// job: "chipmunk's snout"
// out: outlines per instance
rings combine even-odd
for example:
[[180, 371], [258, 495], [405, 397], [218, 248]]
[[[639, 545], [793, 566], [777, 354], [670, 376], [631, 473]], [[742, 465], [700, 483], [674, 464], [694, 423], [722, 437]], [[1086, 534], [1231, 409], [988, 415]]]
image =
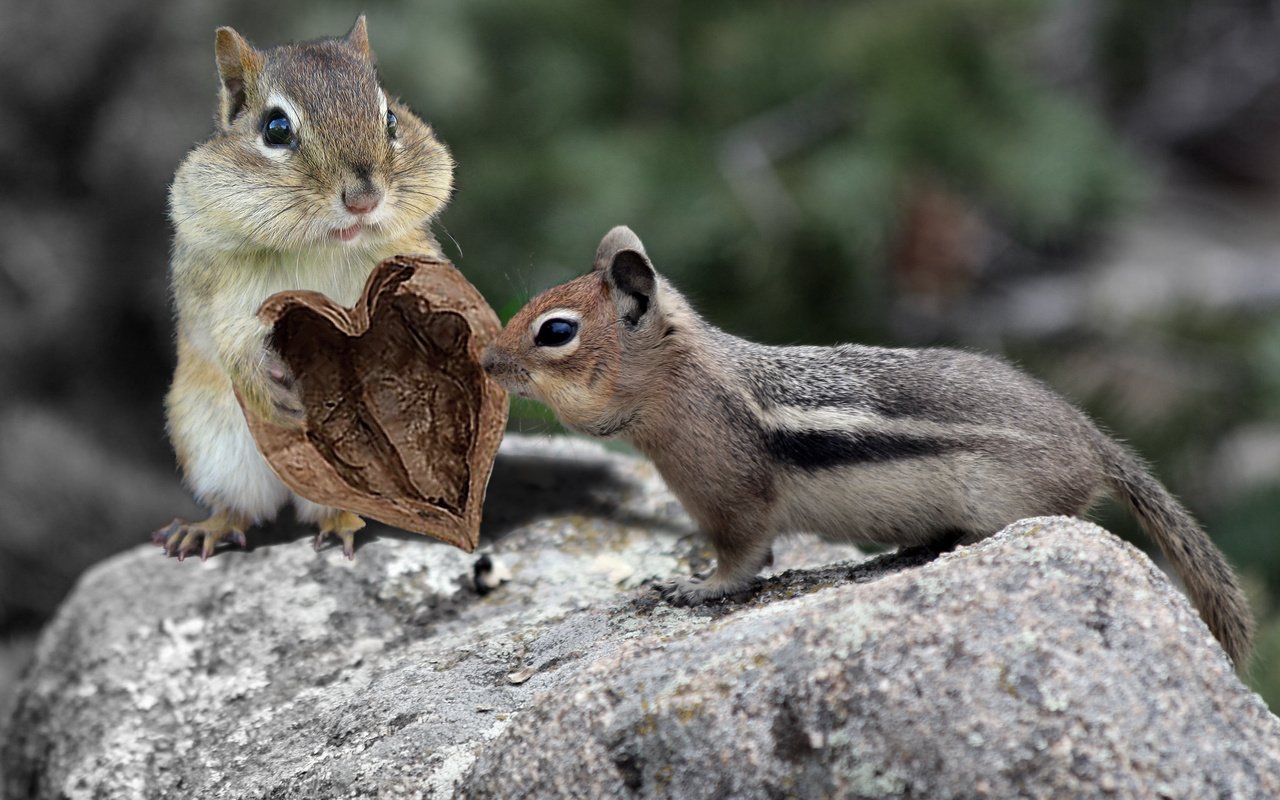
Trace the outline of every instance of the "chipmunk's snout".
[[331, 230], [331, 235], [344, 242], [352, 242], [359, 238], [366, 228], [374, 223], [376, 214], [383, 203], [385, 192], [376, 184], [371, 176], [371, 169], [366, 166], [355, 169], [356, 181], [345, 184], [340, 191], [340, 199], [343, 207], [347, 213], [355, 217], [355, 221], [348, 226]]
[[489, 376], [509, 391], [516, 391], [516, 386], [524, 371], [507, 352], [491, 344], [483, 353], [481, 359], [481, 366]]
[[517, 363], [510, 354], [494, 345], [489, 345], [481, 356], [481, 366], [489, 377], [510, 393], [522, 397], [529, 397], [528, 381], [530, 376], [527, 371]]
[[353, 168], [354, 180], [348, 180], [341, 190], [341, 200], [343, 205], [348, 212], [360, 216], [372, 213], [377, 209], [384, 199], [384, 192], [377, 184], [372, 175], [373, 169], [368, 165], [360, 165]]
[[378, 208], [383, 198], [383, 191], [371, 186], [343, 190], [342, 199], [344, 207], [352, 214], [361, 215], [369, 214]]
[[340, 185], [340, 195], [344, 209], [360, 217], [377, 211], [386, 194], [379, 185], [379, 179], [374, 177], [375, 170], [372, 161], [358, 159], [348, 165], [347, 172]]

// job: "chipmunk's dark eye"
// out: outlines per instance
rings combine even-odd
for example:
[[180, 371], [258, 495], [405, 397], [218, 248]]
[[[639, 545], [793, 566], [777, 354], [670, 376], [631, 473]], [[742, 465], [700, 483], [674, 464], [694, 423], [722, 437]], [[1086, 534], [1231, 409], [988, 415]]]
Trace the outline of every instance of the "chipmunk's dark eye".
[[397, 137], [398, 125], [398, 120], [394, 112], [387, 110], [387, 132], [389, 137], [393, 139]]
[[297, 142], [292, 123], [285, 112], [277, 108], [268, 112], [263, 125], [263, 138], [266, 145], [273, 147], [291, 147]]
[[565, 345], [576, 336], [579, 325], [576, 320], [557, 318], [553, 318], [542, 323], [534, 339], [536, 345], [542, 347], [556, 347]]

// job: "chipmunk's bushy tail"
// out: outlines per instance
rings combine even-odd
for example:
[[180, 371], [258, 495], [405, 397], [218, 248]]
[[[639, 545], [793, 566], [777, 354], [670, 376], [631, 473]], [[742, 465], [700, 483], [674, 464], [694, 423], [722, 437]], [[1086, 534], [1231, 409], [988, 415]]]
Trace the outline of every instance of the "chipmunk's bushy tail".
[[1148, 537], [1156, 543], [1182, 580], [1193, 603], [1210, 630], [1221, 644], [1238, 669], [1247, 663], [1252, 647], [1254, 623], [1247, 599], [1234, 572], [1219, 549], [1212, 542], [1190, 514], [1129, 450], [1110, 439], [1104, 439], [1099, 448], [1110, 485], [1118, 496], [1134, 513]]

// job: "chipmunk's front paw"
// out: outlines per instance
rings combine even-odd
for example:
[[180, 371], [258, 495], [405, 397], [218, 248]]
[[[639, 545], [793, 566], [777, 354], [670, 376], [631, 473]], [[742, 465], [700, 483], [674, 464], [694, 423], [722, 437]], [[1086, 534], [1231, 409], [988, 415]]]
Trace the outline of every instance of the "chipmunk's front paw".
[[655, 588], [665, 600], [676, 606], [692, 606], [727, 598], [736, 599], [750, 593], [754, 589], [754, 584], [730, 585], [715, 580], [714, 576], [708, 579], [691, 576], [672, 579], [655, 584]]
[[175, 556], [181, 561], [198, 550], [202, 561], [212, 555], [219, 542], [224, 539], [242, 548], [247, 548], [244, 522], [228, 514], [216, 514], [205, 521], [191, 523], [177, 519], [152, 534], [152, 542], [162, 547], [166, 555]]
[[274, 425], [294, 429], [302, 428], [305, 418], [305, 412], [298, 384], [290, 368], [279, 354], [271, 348], [264, 346], [242, 359], [230, 362], [228, 368], [236, 394], [249, 413]]
[[280, 355], [273, 349], [266, 348], [262, 365], [262, 382], [265, 387], [267, 412], [264, 417], [275, 424], [291, 428], [301, 428], [305, 420], [305, 410], [298, 385], [292, 371]]

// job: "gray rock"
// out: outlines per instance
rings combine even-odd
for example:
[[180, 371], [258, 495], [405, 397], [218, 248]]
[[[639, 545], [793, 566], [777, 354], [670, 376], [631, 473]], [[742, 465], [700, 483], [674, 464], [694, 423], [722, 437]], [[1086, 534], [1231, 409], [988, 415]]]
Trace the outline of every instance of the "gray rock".
[[178, 565], [147, 546], [123, 554], [88, 572], [43, 635], [18, 695], [0, 759], [6, 796], [239, 798], [608, 796], [1123, 797], [1280, 796], [1280, 722], [1236, 679], [1225, 656], [1185, 601], [1143, 554], [1089, 523], [1057, 518], [1021, 521], [987, 542], [937, 558], [905, 553], [859, 561], [856, 551], [797, 537], [785, 547], [759, 594], [743, 603], [680, 610], [657, 602], [642, 581], [706, 565], [708, 553], [650, 465], [578, 441], [508, 438], [491, 485], [485, 548], [512, 580], [481, 596], [470, 578], [476, 558], [421, 538], [383, 530], [348, 563], [335, 548], [314, 555], [301, 537]]

